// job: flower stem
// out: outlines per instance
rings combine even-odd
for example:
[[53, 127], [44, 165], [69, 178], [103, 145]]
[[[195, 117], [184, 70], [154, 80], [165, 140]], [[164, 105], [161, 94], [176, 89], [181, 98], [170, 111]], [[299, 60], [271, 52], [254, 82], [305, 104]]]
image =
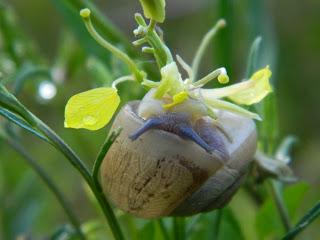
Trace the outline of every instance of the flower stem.
[[134, 61], [125, 53], [120, 50], [105, 40], [95, 29], [92, 24], [90, 17], [90, 10], [88, 9], [85, 9], [81, 10], [80, 14], [84, 21], [86, 27], [91, 36], [103, 47], [108, 50], [129, 66], [130, 70], [132, 71], [135, 76], [135, 77], [138, 82], [142, 82], [144, 76], [138, 68]]
[[186, 236], [185, 235], [185, 218], [181, 217], [174, 217], [173, 219], [173, 223], [174, 239], [177, 240], [184, 240]]
[[53, 131], [39, 119], [33, 116], [37, 124], [37, 128], [52, 141], [54, 147], [62, 153], [69, 161], [81, 174], [87, 183], [98, 201], [101, 208], [105, 216], [108, 221], [110, 228], [116, 240], [123, 240], [124, 237], [119, 224], [111, 207], [109, 203], [102, 192], [97, 188], [89, 170], [88, 169], [81, 160], [67, 144]]
[[226, 23], [224, 19], [220, 19], [210, 31], [206, 34], [202, 40], [200, 45], [197, 50], [192, 64], [193, 76], [192, 81], [195, 81], [196, 78], [198, 73], [200, 63], [209, 44], [211, 40], [216, 34], [218, 30], [224, 27], [225, 27]]
[[278, 212], [284, 227], [286, 232], [290, 230], [291, 226], [290, 218], [286, 207], [284, 202], [283, 197], [280, 192], [277, 188], [276, 183], [274, 180], [268, 180], [268, 183], [272, 197], [273, 198], [278, 210]]
[[161, 232], [163, 236], [163, 239], [168, 240], [170, 239], [170, 236], [167, 230], [167, 228], [166, 228], [162, 219], [158, 219], [157, 222], [160, 228]]
[[40, 177], [55, 196], [67, 215], [70, 221], [78, 235], [79, 238], [83, 240], [86, 239], [81, 229], [81, 227], [80, 223], [67, 200], [65, 198], [62, 193], [53, 181], [44, 170], [38, 164], [36, 160], [34, 160], [17, 140], [10, 137], [6, 137], [6, 140], [9, 145], [24, 158], [29, 165]]
[[281, 239], [285, 240], [289, 240], [294, 239], [294, 237], [304, 229], [318, 217], [320, 216], [320, 200], [314, 207], [307, 212], [305, 216], [301, 218], [301, 219], [294, 228], [293, 228]]
[[219, 235], [220, 227], [222, 221], [223, 211], [224, 210], [221, 209], [217, 210], [216, 215], [216, 216], [214, 224], [213, 235], [213, 239], [217, 240], [219, 239]]
[[141, 14], [136, 14], [135, 17], [136, 21], [139, 25], [138, 29], [134, 30], [135, 35], [142, 35], [142, 36], [149, 44], [154, 50], [154, 55], [158, 64], [159, 67], [161, 68], [170, 63], [174, 60], [171, 53], [169, 49], [157, 33], [155, 29], [156, 22], [153, 20], [151, 20], [149, 26], [147, 26]]
[[100, 186], [98, 174], [101, 164], [106, 154], [110, 148], [113, 143], [120, 134], [122, 130], [123, 129], [119, 128], [115, 130], [111, 132], [111, 133], [106, 140], [101, 149], [94, 164], [92, 172], [92, 177], [95, 184], [96, 188], [102, 191], [101, 184]]

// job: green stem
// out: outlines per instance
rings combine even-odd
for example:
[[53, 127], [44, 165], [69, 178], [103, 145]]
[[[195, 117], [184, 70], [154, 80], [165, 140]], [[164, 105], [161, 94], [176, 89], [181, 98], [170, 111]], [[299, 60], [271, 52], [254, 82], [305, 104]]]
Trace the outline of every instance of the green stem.
[[177, 240], [184, 240], [186, 236], [185, 235], [185, 219], [182, 217], [174, 217], [173, 219], [174, 235], [174, 239]]
[[124, 239], [123, 235], [118, 222], [109, 203], [103, 194], [96, 186], [92, 178], [91, 173], [82, 161], [66, 143], [52, 130], [44, 123], [38, 118], [34, 115], [20, 102], [10, 93], [6, 89], [4, 86], [0, 85], [0, 103], [4, 108], [9, 109], [15, 112], [26, 121], [35, 129], [45, 136], [49, 139], [49, 143], [52, 145], [66, 157], [72, 165], [78, 170], [85, 180], [89, 186], [98, 201], [101, 208], [108, 221], [110, 228], [114, 235], [115, 239], [120, 240]]
[[320, 201], [311, 209], [309, 210], [305, 216], [301, 218], [301, 219], [294, 228], [293, 228], [281, 239], [285, 240], [289, 240], [294, 239], [295, 236], [303, 230], [310, 224], [318, 217], [320, 216]]
[[284, 202], [283, 197], [279, 190], [277, 188], [276, 184], [274, 180], [268, 180], [268, 183], [272, 197], [273, 198], [278, 210], [278, 212], [284, 227], [286, 232], [290, 230], [291, 226], [289, 214]]
[[94, 195], [98, 201], [101, 208], [105, 216], [108, 221], [110, 228], [116, 240], [123, 240], [124, 237], [119, 224], [111, 207], [109, 203], [102, 192], [96, 186], [94, 181], [91, 176], [91, 174], [88, 169], [81, 160], [67, 144], [53, 131], [39, 119], [33, 116], [37, 124], [37, 128], [52, 141], [54, 147], [62, 153], [69, 161], [80, 173], [88, 184]]
[[200, 45], [197, 50], [192, 64], [192, 68], [193, 72], [192, 81], [195, 81], [196, 78], [198, 73], [200, 63], [209, 44], [214, 36], [215, 36], [219, 29], [223, 28], [226, 24], [225, 20], [221, 19], [220, 19], [212, 29], [206, 34], [202, 40]]
[[101, 185], [100, 185], [99, 181], [99, 177], [98, 175], [101, 164], [106, 154], [110, 148], [113, 143], [120, 134], [122, 130], [123, 129], [119, 128], [115, 130], [111, 132], [111, 133], [106, 140], [101, 149], [97, 157], [93, 167], [92, 173], [92, 177], [95, 184], [96, 188], [102, 191]]
[[256, 37], [251, 46], [248, 58], [246, 73], [246, 78], [249, 79], [252, 74], [256, 71], [258, 66], [257, 66], [259, 61], [258, 60], [260, 47], [262, 39], [262, 38], [263, 37], [259, 36], [257, 37]]
[[218, 210], [217, 211], [216, 216], [214, 224], [213, 233], [213, 239], [217, 240], [219, 239], [219, 235], [220, 227], [222, 220], [223, 211], [224, 210], [220, 209]]
[[162, 219], [158, 219], [157, 222], [160, 228], [161, 232], [163, 236], [163, 239], [168, 240], [170, 239], [170, 236], [167, 230], [167, 228], [166, 228]]
[[132, 71], [136, 78], [137, 82], [142, 82], [144, 76], [138, 68], [134, 61], [125, 53], [120, 50], [105, 40], [95, 29], [92, 24], [90, 17], [90, 10], [88, 9], [82, 9], [80, 13], [84, 21], [86, 27], [91, 36], [103, 47], [108, 50], [117, 57], [129, 66], [130, 70]]
[[22, 146], [22, 145], [17, 142], [17, 140], [14, 140], [9, 137], [7, 137], [6, 141], [7, 141], [9, 145], [23, 157], [26, 161], [40, 177], [55, 196], [64, 210], [78, 235], [80, 239], [86, 239], [86, 238], [81, 230], [81, 226], [79, 221], [73, 211], [70, 205], [67, 201], [63, 195], [63, 193], [61, 192], [53, 181], [44, 170], [38, 164], [27, 152]]
[[142, 34], [143, 37], [149, 44], [154, 50], [154, 55], [158, 64], [159, 68], [161, 68], [173, 61], [173, 58], [171, 53], [169, 49], [157, 33], [155, 29], [156, 22], [153, 20], [151, 20], [149, 26], [147, 26], [141, 14], [136, 14], [135, 17], [137, 23], [139, 24], [138, 31], [135, 30], [135, 34], [137, 35]]

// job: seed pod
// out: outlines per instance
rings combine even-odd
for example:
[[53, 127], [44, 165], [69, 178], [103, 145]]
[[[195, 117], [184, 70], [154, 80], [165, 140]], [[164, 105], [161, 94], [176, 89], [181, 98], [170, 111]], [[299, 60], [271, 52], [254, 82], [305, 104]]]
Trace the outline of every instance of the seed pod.
[[211, 153], [191, 140], [183, 138], [171, 132], [155, 129], [146, 132], [133, 142], [129, 137], [146, 122], [136, 114], [140, 101], [135, 101], [129, 103], [122, 108], [115, 120], [112, 129], [123, 127], [122, 131], [106, 155], [101, 167], [101, 180], [104, 193], [118, 207], [124, 211], [143, 218], [154, 218], [166, 216], [186, 216], [223, 207], [231, 198], [236, 191], [240, 187], [256, 149], [256, 131], [254, 121], [225, 111], [217, 112], [219, 122], [230, 138], [205, 118], [199, 119], [194, 126], [195, 131], [209, 144], [215, 148]]

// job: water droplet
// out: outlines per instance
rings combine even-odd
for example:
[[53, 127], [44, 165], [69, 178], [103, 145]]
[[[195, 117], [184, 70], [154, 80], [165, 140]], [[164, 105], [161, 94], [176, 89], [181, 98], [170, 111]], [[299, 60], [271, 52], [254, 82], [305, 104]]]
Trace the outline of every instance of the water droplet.
[[97, 122], [97, 119], [95, 117], [91, 116], [87, 116], [83, 118], [83, 123], [86, 125], [92, 126], [93, 125]]
[[38, 89], [38, 93], [40, 97], [44, 100], [49, 100], [55, 97], [57, 90], [55, 86], [52, 82], [48, 81], [45, 81], [41, 82]]

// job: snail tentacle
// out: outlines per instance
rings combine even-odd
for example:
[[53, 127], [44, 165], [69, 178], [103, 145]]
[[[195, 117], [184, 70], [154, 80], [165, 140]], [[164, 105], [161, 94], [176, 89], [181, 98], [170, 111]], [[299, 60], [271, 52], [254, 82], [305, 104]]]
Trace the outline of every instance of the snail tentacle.
[[180, 113], [166, 113], [166, 114], [155, 116], [157, 117], [152, 117], [145, 121], [143, 125], [132, 134], [128, 137], [132, 140], [135, 140], [150, 129], [157, 129], [162, 130], [173, 133], [185, 139], [190, 139], [196, 143], [207, 152], [211, 153], [216, 151], [224, 160], [226, 156], [225, 157], [224, 149], [214, 149], [218, 146], [215, 144], [211, 144], [196, 131], [193, 128], [191, 124], [187, 115]]
[[147, 131], [151, 129], [155, 128], [161, 124], [162, 122], [162, 120], [158, 118], [150, 118], [143, 124], [141, 128], [137, 129], [134, 133], [129, 136], [129, 138], [133, 141], [140, 137], [143, 134]]

